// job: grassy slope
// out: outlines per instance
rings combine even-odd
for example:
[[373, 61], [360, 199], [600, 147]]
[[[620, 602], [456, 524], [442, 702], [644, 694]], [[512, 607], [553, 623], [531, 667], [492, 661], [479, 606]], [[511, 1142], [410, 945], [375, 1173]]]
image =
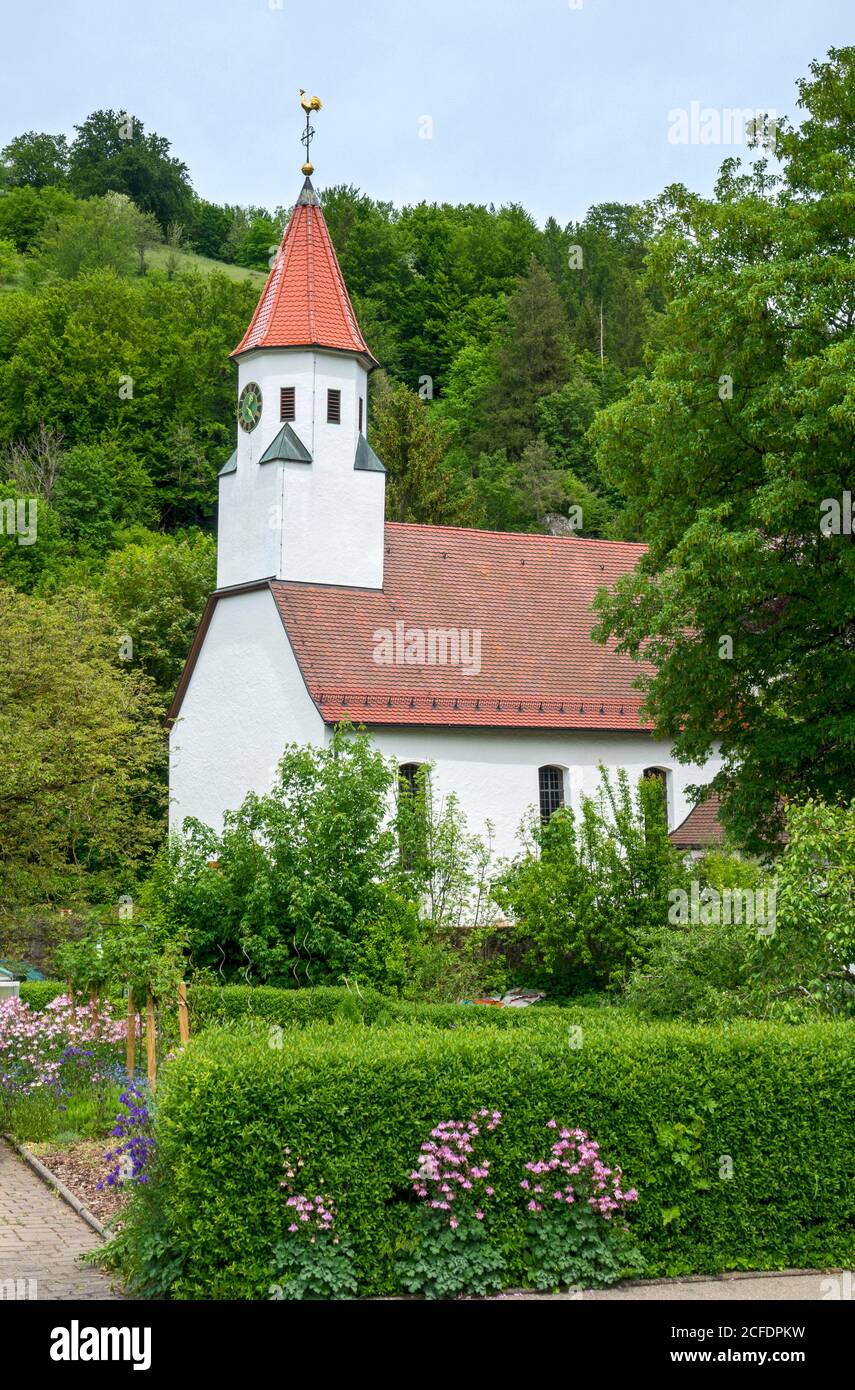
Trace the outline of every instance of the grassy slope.
[[[266, 272], [249, 269], [209, 258], [187, 251], [176, 252], [179, 272], [195, 272], [202, 275], [208, 275], [218, 271], [234, 280], [249, 279], [261, 290], [267, 278]], [[166, 246], [158, 246], [147, 252], [147, 262], [150, 267], [165, 271], [167, 259], [170, 253]], [[19, 275], [0, 283], [0, 294], [25, 288], [24, 277]]]

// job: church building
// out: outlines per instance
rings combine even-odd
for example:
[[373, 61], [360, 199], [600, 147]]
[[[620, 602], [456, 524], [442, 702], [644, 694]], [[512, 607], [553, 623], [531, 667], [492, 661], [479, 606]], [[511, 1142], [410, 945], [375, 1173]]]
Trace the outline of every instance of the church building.
[[307, 176], [251, 322], [232, 355], [237, 365], [237, 447], [219, 477], [217, 589], [209, 598], [170, 712], [170, 825], [176, 831], [189, 815], [220, 830], [226, 810], [236, 809], [249, 791], [269, 791], [286, 743], [325, 744], [340, 720], [366, 726], [382, 754], [395, 759], [406, 782], [428, 763], [435, 801], [456, 791], [471, 831], [482, 834], [489, 820], [497, 856], [517, 854], [519, 823], [535, 808], [543, 817], [599, 787], [598, 764], [660, 779], [675, 843], [696, 850], [721, 835], [714, 815], [694, 813], [685, 788], [710, 781], [720, 764], [714, 758], [703, 768], [678, 764], [668, 743], [655, 740], [640, 714], [641, 694], [632, 686], [639, 669], [629, 658], [591, 641], [593, 598], [634, 567], [645, 549], [638, 544], [568, 537], [385, 522], [385, 469], [367, 439], [369, 380], [376, 363], [361, 333], [316, 193]]

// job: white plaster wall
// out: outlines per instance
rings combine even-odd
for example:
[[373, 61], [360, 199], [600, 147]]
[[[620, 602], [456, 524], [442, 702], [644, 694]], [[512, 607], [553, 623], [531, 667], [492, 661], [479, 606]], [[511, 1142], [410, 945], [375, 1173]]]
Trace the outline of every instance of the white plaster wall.
[[309, 696], [269, 589], [224, 597], [217, 604], [178, 717], [170, 735], [170, 829], [179, 829], [186, 816], [192, 816], [220, 831], [225, 809], [237, 809], [248, 791], [267, 792], [286, 743], [324, 743], [326, 735], [322, 720]]
[[598, 765], [601, 761], [611, 771], [625, 767], [634, 785], [647, 767], [662, 767], [668, 770], [668, 822], [670, 831], [680, 824], [692, 806], [685, 793], [687, 785], [708, 783], [722, 764], [715, 757], [702, 767], [676, 763], [669, 745], [640, 734], [599, 734], [595, 732], [544, 732], [403, 727], [374, 730], [374, 740], [383, 753], [401, 762], [433, 762], [432, 786], [438, 798], [456, 791], [472, 832], [483, 834], [486, 821], [494, 823], [493, 846], [497, 857], [511, 857], [519, 852], [518, 828], [530, 809], [538, 806], [538, 767], [555, 764], [565, 770], [565, 802], [578, 810], [582, 794], [595, 795], [600, 783]]
[[[355, 355], [286, 349], [251, 352], [239, 360], [238, 395], [249, 381], [261, 387], [263, 407], [260, 423], [249, 434], [238, 427], [237, 471], [220, 479], [218, 534], [218, 588], [270, 576], [308, 582], [375, 588], [382, 587], [383, 571], [385, 475], [353, 470], [357, 444], [359, 399], [363, 399], [363, 426], [368, 415], [368, 374]], [[313, 458], [312, 464], [258, 463], [280, 429], [280, 387], [295, 387], [295, 418], [292, 427]], [[341, 424], [327, 424], [327, 389], [341, 390]]]

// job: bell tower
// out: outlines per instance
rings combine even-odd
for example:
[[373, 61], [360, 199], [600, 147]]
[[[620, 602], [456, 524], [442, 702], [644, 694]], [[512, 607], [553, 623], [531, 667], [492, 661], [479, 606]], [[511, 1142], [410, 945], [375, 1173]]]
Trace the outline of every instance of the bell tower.
[[[221, 588], [268, 577], [311, 583], [378, 589], [383, 587], [385, 472], [366, 438], [369, 376], [376, 364], [360, 331], [316, 193], [309, 177], [314, 168], [307, 161], [302, 168], [306, 176], [251, 322], [231, 357], [238, 365], [237, 448], [219, 476], [218, 551], [217, 585]], [[311, 139], [310, 115], [321, 103], [300, 93], [307, 116], [306, 146]]]

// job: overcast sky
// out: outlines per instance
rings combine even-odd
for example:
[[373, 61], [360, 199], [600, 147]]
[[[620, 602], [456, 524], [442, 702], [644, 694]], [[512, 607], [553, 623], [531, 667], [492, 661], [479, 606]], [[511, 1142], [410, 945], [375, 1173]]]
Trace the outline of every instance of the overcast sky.
[[844, 46], [855, 34], [853, 0], [362, 0], [45, 0], [12, 6], [5, 0], [0, 61], [0, 144], [27, 129], [72, 133], [73, 124], [98, 107], [129, 111], [172, 142], [173, 151], [187, 163], [196, 192], [212, 200], [273, 206], [294, 201], [301, 182], [299, 87], [324, 101], [313, 149], [316, 187], [344, 181], [397, 204], [421, 201], [521, 202], [542, 222], [551, 213], [563, 224], [599, 201], [642, 201], [675, 180], [709, 192], [720, 161], [738, 148], [669, 140], [669, 111], [698, 107], [767, 109], [797, 118], [795, 82], [831, 46]]

